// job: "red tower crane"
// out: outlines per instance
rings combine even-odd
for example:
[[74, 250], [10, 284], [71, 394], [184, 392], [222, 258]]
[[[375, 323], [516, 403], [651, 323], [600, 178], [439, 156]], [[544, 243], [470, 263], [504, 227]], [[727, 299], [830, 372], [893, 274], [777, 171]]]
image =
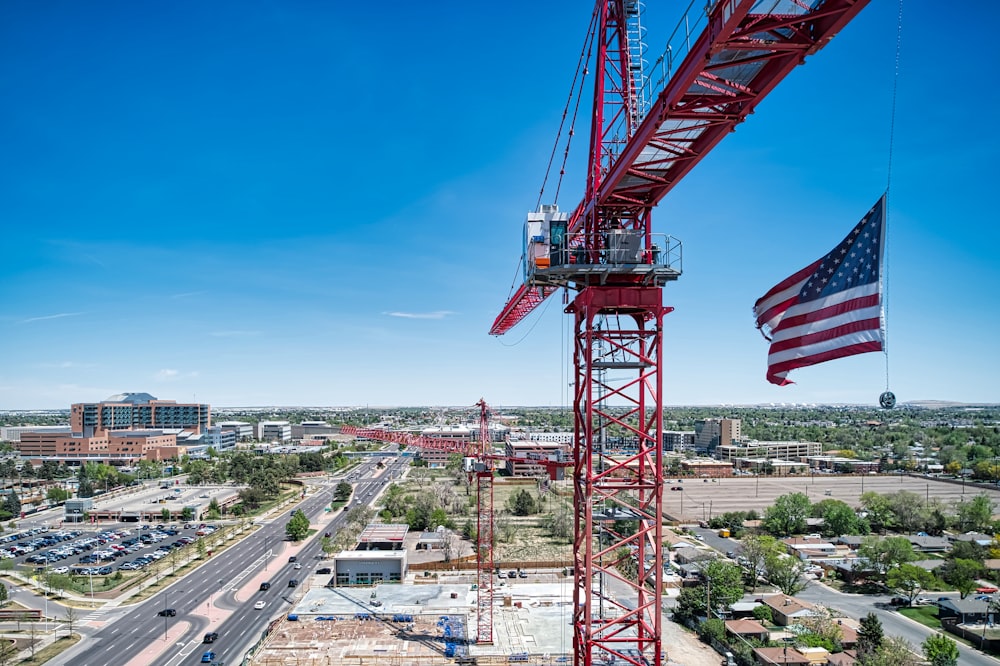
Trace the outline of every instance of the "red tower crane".
[[[560, 287], [578, 292], [565, 311], [574, 316], [574, 488], [575, 517], [574, 658], [576, 664], [660, 664], [664, 658], [661, 632], [663, 569], [661, 520], [663, 501], [662, 434], [662, 321], [672, 308], [662, 305], [662, 287], [681, 275], [680, 244], [672, 238], [653, 234], [651, 210], [706, 154], [751, 113], [759, 102], [808, 56], [818, 51], [867, 5], [867, 0], [716, 0], [684, 17], [655, 66], [663, 71], [647, 77], [640, 0], [596, 0], [588, 43], [595, 48], [593, 110], [584, 198], [568, 215], [548, 204], [529, 214], [525, 227], [525, 279], [498, 316], [489, 332], [498, 336], [508, 331]], [[609, 436], [630, 442], [633, 453], [624, 459], [608, 455]], [[604, 593], [607, 582], [627, 590], [629, 599]], [[635, 579], [622, 572], [637, 568]], [[635, 531], [619, 526], [639, 524]]]
[[[494, 566], [493, 543], [494, 539], [493, 482], [495, 462], [509, 460], [524, 461], [520, 458], [498, 455], [492, 451], [489, 428], [490, 410], [485, 400], [481, 399], [475, 405], [479, 410], [479, 429], [477, 442], [437, 438], [381, 428], [366, 428], [346, 425], [341, 428], [342, 433], [381, 441], [390, 442], [417, 449], [443, 451], [462, 454], [465, 471], [469, 474], [470, 482], [474, 477], [477, 494], [477, 541], [475, 550], [477, 565], [477, 644], [493, 644], [493, 580]], [[558, 477], [557, 470], [571, 465], [570, 461], [545, 459], [536, 461], [546, 467], [551, 479]]]

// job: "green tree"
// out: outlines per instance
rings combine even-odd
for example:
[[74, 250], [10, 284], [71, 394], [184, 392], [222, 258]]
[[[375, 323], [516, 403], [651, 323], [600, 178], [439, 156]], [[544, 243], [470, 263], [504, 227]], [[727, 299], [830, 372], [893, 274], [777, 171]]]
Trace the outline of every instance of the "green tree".
[[886, 497], [873, 491], [861, 493], [860, 502], [866, 514], [866, 518], [872, 529], [877, 531], [884, 532], [888, 528], [893, 527], [893, 513], [889, 502]]
[[822, 533], [828, 536], [867, 534], [869, 530], [868, 522], [859, 517], [853, 508], [843, 501], [832, 499], [827, 499], [816, 503], [812, 508], [813, 517], [823, 518]]
[[526, 516], [534, 514], [537, 511], [535, 499], [527, 489], [521, 489], [513, 494], [508, 501], [508, 509], [513, 515], [520, 516]]
[[339, 502], [345, 502], [349, 500], [353, 492], [353, 486], [349, 483], [345, 481], [341, 481], [336, 487], [334, 493], [335, 499]]
[[7, 512], [13, 516], [19, 516], [21, 511], [21, 502], [16, 492], [12, 488], [4, 497], [2, 508]]
[[867, 659], [874, 656], [878, 651], [882, 644], [884, 639], [884, 635], [881, 623], [877, 616], [873, 613], [869, 613], [861, 619], [859, 628], [857, 634], [858, 637], [856, 646], [857, 658], [862, 664], [867, 663]]
[[915, 666], [919, 660], [913, 652], [912, 647], [906, 640], [900, 637], [890, 636], [884, 639], [877, 651], [864, 662], [862, 666]]
[[994, 512], [994, 503], [987, 495], [980, 495], [970, 500], [960, 500], [956, 507], [956, 526], [961, 532], [972, 531], [985, 531], [990, 529], [992, 522], [992, 516]]
[[9, 593], [8, 589], [6, 585], [0, 582], [0, 605], [5, 604], [9, 598]]
[[905, 537], [893, 537], [883, 538], [875, 536], [869, 536], [864, 539], [858, 549], [858, 555], [863, 565], [867, 570], [872, 571], [879, 580], [884, 580], [889, 570], [894, 567], [915, 560], [915, 554], [911, 544]]
[[763, 525], [764, 529], [775, 536], [781, 537], [804, 532], [807, 526], [806, 519], [810, 514], [811, 502], [804, 493], [792, 493], [787, 495], [779, 496], [772, 505], [765, 510]]
[[285, 532], [289, 539], [295, 542], [302, 541], [308, 535], [310, 523], [303, 511], [297, 509], [292, 514], [286, 525]]
[[693, 620], [700, 617], [718, 616], [720, 610], [724, 609], [742, 597], [743, 593], [741, 574], [739, 568], [732, 563], [721, 559], [703, 562], [701, 570], [702, 582], [695, 586], [682, 588], [675, 605], [675, 615], [680, 620]]
[[748, 535], [744, 539], [740, 548], [741, 565], [746, 573], [746, 577], [754, 592], [759, 578], [765, 574], [768, 557], [776, 556], [784, 552], [784, 546], [773, 537], [765, 535]]
[[804, 589], [806, 585], [803, 576], [805, 572], [806, 564], [798, 558], [786, 555], [776, 555], [772, 554], [766, 558], [765, 576], [770, 583], [774, 585], [786, 595], [793, 596]]
[[169, 509], [165, 507], [161, 509], [161, 520], [164, 522], [170, 522], [172, 514]]
[[912, 605], [916, 597], [924, 590], [931, 586], [937, 578], [931, 571], [909, 563], [903, 563], [889, 570], [887, 577], [887, 584], [889, 588], [907, 597], [908, 603]]
[[943, 634], [933, 634], [926, 639], [922, 645], [923, 654], [931, 666], [956, 666], [959, 658], [959, 651], [956, 642]]
[[70, 496], [70, 492], [63, 488], [56, 486], [49, 488], [46, 493], [46, 497], [51, 504], [58, 504], [66, 501]]
[[959, 558], [945, 562], [936, 572], [943, 580], [957, 589], [963, 599], [976, 587], [976, 581], [981, 575], [983, 571], [983, 565], [978, 561]]
[[754, 619], [768, 624], [773, 623], [773, 613], [771, 608], [764, 604], [756, 605], [753, 610], [753, 615]]

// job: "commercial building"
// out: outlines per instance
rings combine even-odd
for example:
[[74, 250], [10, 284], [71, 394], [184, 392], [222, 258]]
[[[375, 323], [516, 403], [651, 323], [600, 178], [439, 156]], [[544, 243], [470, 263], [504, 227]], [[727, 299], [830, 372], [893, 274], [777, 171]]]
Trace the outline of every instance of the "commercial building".
[[224, 421], [216, 424], [224, 431], [230, 432], [234, 433], [236, 441], [241, 442], [247, 442], [255, 439], [255, 432], [254, 425], [248, 422], [234, 421]]
[[[533, 441], [508, 441], [505, 446], [506, 472], [512, 476], [542, 476], [549, 477], [549, 468], [544, 464], [548, 461], [555, 462], [562, 462], [568, 460], [570, 455], [568, 446], [561, 443]], [[557, 468], [556, 480], [561, 479], [563, 468]]]
[[88, 437], [107, 431], [122, 430], [137, 430], [171, 428], [183, 428], [200, 433], [211, 424], [211, 412], [209, 404], [181, 403], [170, 400], [160, 400], [147, 393], [125, 393], [114, 395], [99, 403], [76, 403], [71, 406], [70, 423], [72, 432]]
[[662, 438], [663, 450], [666, 452], [681, 452], [693, 449], [695, 440], [695, 431], [663, 431]]
[[426, 462], [429, 468], [441, 468], [445, 467], [452, 453], [473, 441], [471, 430], [465, 426], [436, 426], [421, 430], [421, 436], [442, 441], [443, 446], [441, 450], [424, 449], [420, 451], [420, 458]]
[[69, 428], [39, 428], [19, 431], [17, 447], [21, 456], [37, 464], [49, 460], [74, 465], [96, 462], [126, 466], [142, 460], [164, 460], [178, 458], [188, 452], [178, 441], [182, 432], [184, 437], [213, 433], [221, 439], [221, 429], [212, 430], [209, 404], [183, 404], [170, 400], [161, 400], [147, 393], [124, 393], [114, 395], [99, 403], [76, 403], [71, 406]]
[[695, 430], [693, 446], [696, 452], [704, 454], [712, 454], [717, 447], [729, 445], [742, 439], [741, 432], [741, 421], [737, 419], [721, 418], [723, 419], [707, 419], [695, 421]]
[[733, 466], [730, 462], [725, 462], [709, 459], [680, 460], [680, 467], [683, 473], [700, 477], [731, 477], [733, 474]]
[[68, 433], [72, 431], [69, 425], [61, 425], [59, 426], [14, 426], [0, 427], [0, 441], [4, 441], [16, 444], [20, 442], [21, 433], [28, 432], [63, 433]]
[[37, 465], [47, 460], [63, 462], [69, 465], [81, 465], [91, 461], [119, 465], [129, 465], [140, 460], [164, 460], [178, 457], [186, 453], [186, 448], [177, 446], [176, 436], [160, 430], [144, 430], [140, 431], [112, 431], [93, 436], [84, 436], [77, 433], [28, 432], [22, 433], [18, 449], [22, 457]]
[[287, 421], [263, 421], [258, 424], [258, 440], [268, 442], [284, 442], [291, 441], [292, 437], [291, 424]]
[[386, 582], [400, 582], [407, 574], [407, 554], [404, 543], [409, 527], [405, 524], [385, 524], [377, 523], [368, 525], [360, 535], [355, 549], [341, 552], [334, 557], [333, 578], [331, 582], [337, 586], [370, 585]]
[[822, 453], [822, 445], [818, 442], [790, 441], [754, 441], [736, 442], [719, 445], [715, 451], [715, 456], [721, 460], [731, 461], [744, 458], [782, 459], [803, 462], [810, 456], [816, 456]]

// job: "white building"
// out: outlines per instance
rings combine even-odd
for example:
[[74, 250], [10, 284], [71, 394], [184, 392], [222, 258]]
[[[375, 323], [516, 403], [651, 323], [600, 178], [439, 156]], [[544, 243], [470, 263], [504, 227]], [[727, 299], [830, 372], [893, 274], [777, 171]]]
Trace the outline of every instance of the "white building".
[[279, 441], [283, 442], [292, 440], [291, 429], [291, 424], [287, 421], [263, 421], [258, 424], [258, 439], [261, 441]]

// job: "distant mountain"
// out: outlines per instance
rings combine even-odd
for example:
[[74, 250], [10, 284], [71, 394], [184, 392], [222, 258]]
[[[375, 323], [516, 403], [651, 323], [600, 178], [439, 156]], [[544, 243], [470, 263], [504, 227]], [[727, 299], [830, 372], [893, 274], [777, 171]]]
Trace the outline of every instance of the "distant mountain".
[[902, 406], [916, 407], [930, 409], [943, 409], [963, 407], [996, 407], [998, 403], [969, 403], [941, 400], [914, 400], [899, 404]]

